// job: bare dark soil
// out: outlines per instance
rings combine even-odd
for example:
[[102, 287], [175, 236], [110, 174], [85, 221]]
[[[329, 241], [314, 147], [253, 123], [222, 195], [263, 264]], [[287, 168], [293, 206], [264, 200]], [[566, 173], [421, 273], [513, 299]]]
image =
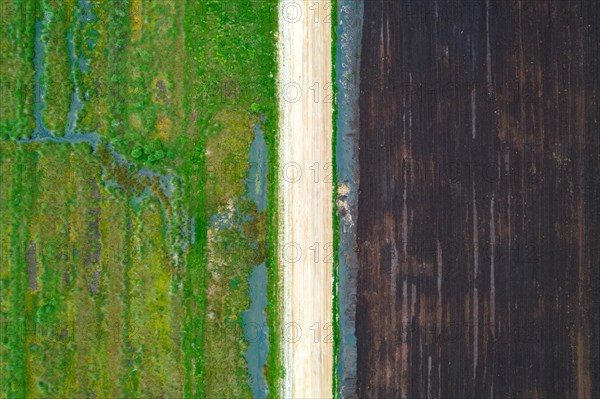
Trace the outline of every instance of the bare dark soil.
[[599, 83], [600, 3], [593, 1], [369, 1], [365, 1], [361, 64], [360, 129], [360, 182], [357, 229], [359, 266], [356, 326], [358, 345], [358, 397], [405, 398], [538, 398], [600, 398], [600, 227], [600, 172]]

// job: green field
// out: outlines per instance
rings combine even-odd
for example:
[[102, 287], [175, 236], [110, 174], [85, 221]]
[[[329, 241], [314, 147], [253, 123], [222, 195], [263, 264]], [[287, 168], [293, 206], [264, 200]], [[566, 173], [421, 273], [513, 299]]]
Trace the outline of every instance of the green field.
[[[282, 373], [279, 349], [278, 277], [276, 248], [277, 226], [276, 179], [277, 139], [276, 52], [277, 2], [254, 0], [236, 2], [199, 0], [70, 0], [7, 0], [3, 8], [0, 42], [2, 46], [0, 132], [0, 398], [85, 397], [108, 398], [135, 397], [188, 397], [233, 398], [251, 397], [242, 314], [249, 308], [248, 277], [254, 266], [266, 261], [268, 272], [268, 298], [269, 352], [265, 373], [271, 396], [276, 396]], [[246, 183], [255, 124], [263, 130], [268, 149], [267, 208], [261, 212], [249, 197]], [[38, 135], [42, 126], [54, 137], [44, 142]], [[78, 144], [66, 133], [77, 134]], [[234, 223], [214, 223], [225, 218]]]

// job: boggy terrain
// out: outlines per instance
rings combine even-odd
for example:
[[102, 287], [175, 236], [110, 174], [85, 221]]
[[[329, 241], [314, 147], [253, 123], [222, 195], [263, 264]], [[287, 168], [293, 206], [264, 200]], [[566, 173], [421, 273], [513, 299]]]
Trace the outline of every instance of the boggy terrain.
[[539, 1], [423, 2], [365, 1], [362, 44], [360, 115], [360, 183], [357, 228], [359, 266], [356, 326], [358, 345], [358, 396], [387, 398], [556, 397], [600, 397], [599, 324], [600, 271], [598, 246], [600, 205], [599, 156], [599, 4], [595, 2]]
[[254, 2], [143, 0], [9, 0], [0, 2], [0, 234], [0, 398], [59, 397], [247, 398], [276, 393], [283, 375], [280, 358], [279, 277], [275, 240], [277, 233], [277, 100], [276, 96], [278, 3], [274, 0]]

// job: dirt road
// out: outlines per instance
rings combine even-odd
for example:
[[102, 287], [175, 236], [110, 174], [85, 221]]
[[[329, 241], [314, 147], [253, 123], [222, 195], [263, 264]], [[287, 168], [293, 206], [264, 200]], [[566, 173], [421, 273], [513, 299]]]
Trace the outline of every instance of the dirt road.
[[286, 375], [283, 390], [284, 398], [326, 398], [332, 396], [332, 363], [333, 359], [332, 312], [332, 166], [331, 23], [329, 19], [330, 2], [283, 1], [280, 5], [279, 57], [280, 67], [280, 167], [283, 175], [280, 180], [283, 203], [283, 239], [281, 243], [281, 261], [284, 278], [284, 331], [283, 340]]

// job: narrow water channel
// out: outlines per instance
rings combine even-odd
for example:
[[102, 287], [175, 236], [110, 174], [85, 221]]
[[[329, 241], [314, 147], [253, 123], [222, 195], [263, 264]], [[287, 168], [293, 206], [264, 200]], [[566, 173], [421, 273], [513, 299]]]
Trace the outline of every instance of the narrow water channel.
[[[264, 369], [268, 354], [269, 332], [266, 319], [267, 295], [267, 266], [263, 262], [254, 268], [249, 278], [249, 292], [251, 303], [250, 309], [243, 313], [244, 333], [246, 341], [250, 344], [245, 356], [250, 376], [250, 385], [254, 399], [262, 399], [268, 397], [268, 390], [264, 373]], [[254, 139], [250, 148], [250, 168], [247, 180], [247, 187], [248, 195], [257, 206], [259, 212], [265, 212], [267, 204], [267, 194], [266, 190], [267, 176], [267, 164], [268, 150], [260, 123], [254, 124]]]

